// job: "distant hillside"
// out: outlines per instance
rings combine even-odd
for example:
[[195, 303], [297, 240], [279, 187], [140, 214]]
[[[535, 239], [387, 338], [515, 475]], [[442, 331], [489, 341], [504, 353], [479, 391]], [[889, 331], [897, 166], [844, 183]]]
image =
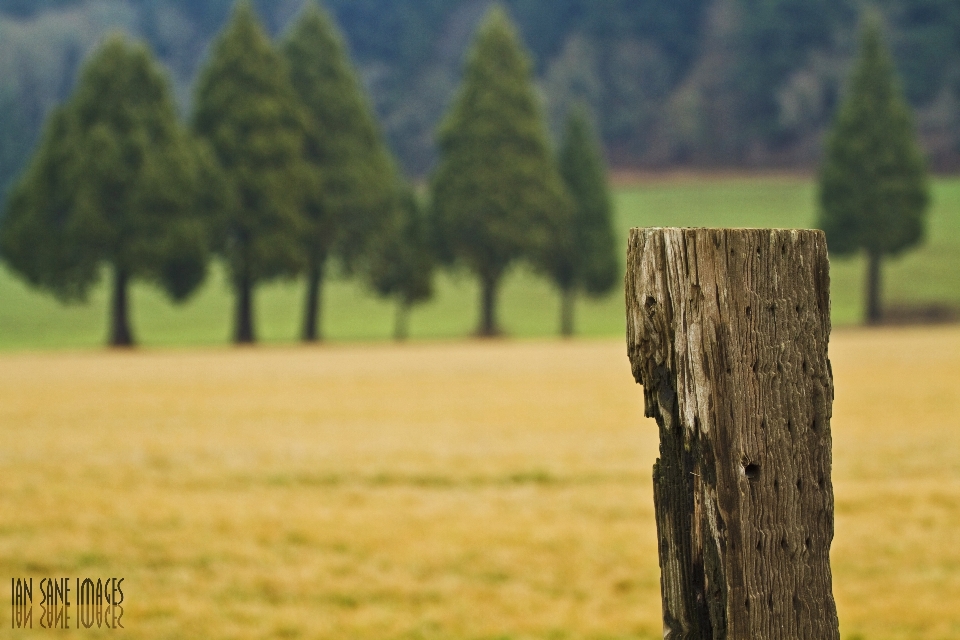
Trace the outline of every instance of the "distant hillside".
[[[610, 159], [619, 166], [758, 166], [811, 167], [817, 162], [822, 134], [843, 91], [843, 83], [855, 45], [860, 0], [505, 0], [529, 47], [554, 129], [572, 102], [582, 99], [593, 107]], [[46, 112], [71, 91], [79, 64], [104, 33], [117, 28], [147, 40], [169, 68], [184, 110], [188, 107], [192, 81], [208, 45], [225, 20], [233, 2], [226, 0], [0, 0], [0, 188], [19, 171], [31, 150]], [[344, 32], [393, 146], [409, 173], [423, 174], [433, 160], [432, 134], [459, 80], [463, 54], [490, 0], [327, 0]], [[940, 168], [960, 167], [960, 4], [954, 0], [875, 0], [874, 5], [886, 17], [897, 61], [932, 160]], [[302, 6], [303, 0], [260, 0], [257, 5], [270, 32], [280, 35]]]

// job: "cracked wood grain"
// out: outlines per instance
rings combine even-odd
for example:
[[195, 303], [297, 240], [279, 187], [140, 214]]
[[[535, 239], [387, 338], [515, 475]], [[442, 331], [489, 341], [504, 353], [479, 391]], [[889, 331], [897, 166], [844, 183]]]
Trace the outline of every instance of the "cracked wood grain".
[[700, 640], [838, 639], [839, 631], [828, 555], [834, 531], [830, 421], [834, 387], [827, 349], [830, 329], [829, 270], [825, 237], [819, 230], [642, 228], [631, 230], [627, 255], [626, 294], [628, 352], [635, 379], [644, 387], [646, 416], [655, 418], [660, 431], [660, 454], [653, 471], [663, 606], [664, 638]]

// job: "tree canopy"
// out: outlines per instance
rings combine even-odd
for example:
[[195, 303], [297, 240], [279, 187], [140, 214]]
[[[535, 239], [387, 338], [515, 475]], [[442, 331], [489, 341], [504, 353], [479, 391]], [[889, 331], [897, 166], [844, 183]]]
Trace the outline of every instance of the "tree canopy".
[[379, 234], [369, 272], [370, 281], [375, 291], [382, 297], [393, 297], [397, 303], [393, 337], [397, 340], [404, 340], [408, 335], [409, 310], [415, 305], [429, 300], [434, 294], [433, 277], [435, 266], [431, 232], [428, 219], [413, 190], [408, 186], [399, 186], [400, 193], [398, 215], [386, 232]]
[[827, 143], [826, 156], [820, 172], [820, 209], [819, 224], [826, 232], [831, 253], [841, 255], [864, 251], [868, 260], [866, 317], [869, 322], [880, 321], [882, 313], [880, 298], [880, 262], [883, 257], [897, 254], [922, 241], [929, 198], [925, 163], [916, 141], [910, 112], [897, 81], [892, 61], [884, 45], [879, 19], [867, 19], [862, 35], [859, 58], [851, 79], [849, 91], [838, 113]]
[[49, 117], [43, 139], [26, 173], [13, 189], [0, 234], [0, 251], [10, 267], [32, 284], [49, 291], [64, 301], [82, 300], [99, 278], [104, 264], [114, 271], [110, 342], [116, 345], [133, 344], [127, 309], [127, 287], [130, 279], [144, 279], [160, 285], [174, 301], [184, 300], [205, 277], [209, 247], [210, 207], [216, 207], [218, 178], [210, 156], [180, 126], [167, 79], [143, 45], [131, 45], [118, 35], [109, 39], [86, 64], [74, 95]]
[[316, 3], [311, 0], [282, 45], [293, 85], [303, 105], [307, 118], [305, 153], [311, 178], [311, 187], [303, 204], [306, 223], [304, 246], [308, 267], [306, 306], [302, 337], [314, 341], [322, 336], [319, 326], [320, 291], [328, 258], [334, 253], [350, 271], [363, 261], [375, 236], [387, 225], [396, 208], [397, 176], [393, 161], [379, 130], [377, 122], [349, 60], [344, 43], [331, 19]]
[[556, 249], [549, 254], [545, 270], [561, 292], [561, 335], [572, 336], [574, 329], [574, 299], [578, 291], [593, 295], [609, 293], [617, 283], [620, 273], [613, 223], [613, 208], [607, 180], [607, 173], [596, 137], [593, 131], [588, 113], [583, 106], [572, 111], [568, 119], [559, 157], [559, 170], [574, 204], [571, 224], [560, 228], [561, 235], [550, 243]]
[[570, 204], [548, 145], [544, 119], [532, 85], [530, 64], [504, 8], [494, 5], [478, 32], [466, 65], [462, 84], [438, 135], [440, 159], [432, 178], [432, 214], [447, 256], [462, 263], [479, 278], [481, 286], [481, 315], [478, 334], [493, 335], [500, 331], [496, 317], [496, 295], [503, 275], [513, 262], [524, 257], [536, 262], [539, 255], [547, 249], [555, 228], [569, 223]]
[[224, 224], [219, 246], [227, 265], [237, 302], [234, 336], [236, 342], [255, 341], [253, 294], [256, 283], [275, 278], [295, 276], [302, 271], [305, 261], [302, 243], [306, 227], [302, 206], [307, 188], [315, 188], [303, 157], [304, 133], [308, 126], [301, 103], [291, 83], [285, 62], [273, 48], [249, 1], [240, 1], [230, 22], [218, 40], [197, 85], [193, 126], [198, 135], [209, 142], [224, 174], [230, 198], [223, 214]]

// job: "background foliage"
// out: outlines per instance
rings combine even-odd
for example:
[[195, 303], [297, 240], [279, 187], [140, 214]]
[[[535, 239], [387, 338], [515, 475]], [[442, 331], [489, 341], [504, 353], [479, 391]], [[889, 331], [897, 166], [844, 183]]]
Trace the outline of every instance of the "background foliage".
[[395, 165], [338, 31], [327, 14], [315, 3], [310, 3], [290, 30], [283, 44], [283, 51], [294, 87], [305, 109], [307, 125], [304, 149], [312, 185], [302, 207], [306, 228], [303, 242], [308, 272], [303, 338], [308, 341], [322, 339], [322, 287], [329, 257], [335, 254], [350, 271], [369, 271], [369, 265], [363, 265], [365, 254], [369, 254], [375, 237], [385, 235], [397, 213], [398, 178]]
[[539, 105], [530, 80], [530, 63], [510, 20], [500, 9], [491, 11], [476, 35], [455, 101], [437, 134], [440, 158], [430, 184], [431, 211], [443, 257], [470, 270], [482, 282], [482, 308], [479, 335], [493, 335], [499, 332], [496, 310], [499, 286], [505, 273], [517, 260], [525, 260], [537, 266], [548, 264], [552, 254], [564, 245], [561, 233], [571, 219], [571, 205], [550, 150]]
[[[625, 247], [628, 228], [638, 226], [716, 226], [809, 227], [815, 223], [817, 208], [816, 181], [781, 178], [752, 178], [733, 180], [668, 180], [616, 189], [613, 194], [616, 247]], [[0, 352], [31, 349], [70, 349], [96, 347], [103, 343], [108, 289], [102, 285], [91, 290], [89, 305], [64, 306], [15, 277], [4, 264], [0, 264]], [[890, 261], [885, 270], [886, 299], [892, 305], [960, 305], [960, 215], [960, 179], [934, 179], [927, 240], [922, 247]], [[203, 287], [185, 306], [174, 306], [154, 287], [135, 283], [132, 293], [133, 322], [145, 347], [220, 345], [230, 336], [231, 289], [221, 265], [215, 262]], [[326, 289], [326, 336], [332, 343], [385, 340], [392, 336], [396, 303], [380, 298], [361, 281], [333, 274]], [[434, 298], [411, 311], [409, 328], [412, 339], [459, 339], [476, 329], [478, 286], [474, 277], [443, 271], [436, 275]], [[561, 300], [554, 284], [520, 265], [506, 275], [501, 292], [501, 322], [508, 336], [525, 338], [555, 336]], [[267, 283], [259, 290], [256, 320], [260, 339], [266, 343], [293, 343], [299, 336], [304, 282], [298, 280]], [[862, 284], [865, 260], [860, 256], [831, 261], [832, 318], [835, 327], [854, 325], [862, 320]], [[615, 292], [600, 299], [584, 299], [578, 303], [576, 331], [581, 337], [622, 336], [624, 331], [623, 294]]]
[[127, 288], [129, 279], [144, 279], [160, 284], [174, 300], [184, 300], [204, 280], [209, 254], [209, 222], [218, 201], [216, 171], [208, 154], [190, 138], [178, 120], [166, 78], [143, 45], [129, 46], [122, 37], [112, 37], [86, 64], [76, 91], [48, 120], [42, 142], [22, 180], [13, 188], [6, 216], [0, 223], [0, 250], [9, 266], [32, 284], [66, 301], [81, 300], [99, 279], [103, 264], [111, 265], [114, 285], [111, 344], [126, 345], [133, 341], [127, 320]]
[[[531, 53], [556, 134], [561, 129], [567, 105], [582, 99], [595, 111], [608, 154], [615, 166], [696, 164], [734, 166], [813, 166], [819, 157], [821, 136], [839, 99], [853, 54], [860, 3], [853, 0], [688, 0], [666, 3], [655, 0], [507, 0]], [[116, 28], [146, 39], [172, 72], [182, 109], [187, 110], [192, 83], [212, 38], [227, 20], [231, 0], [0, 0], [0, 189], [21, 170], [35, 142], [45, 114], [70, 93], [80, 63], [104, 33]], [[466, 44], [490, 3], [482, 0], [328, 0], [326, 4], [344, 33], [392, 145], [408, 172], [422, 176], [434, 160], [433, 133], [459, 81]], [[960, 167], [960, 6], [953, 0], [873, 0], [888, 26], [895, 59], [935, 168]], [[273, 36], [281, 34], [294, 20], [304, 0], [257, 1], [258, 10]]]
[[862, 250], [868, 255], [867, 320], [873, 322], [881, 321], [881, 259], [898, 254], [923, 240], [929, 197], [925, 162], [915, 140], [911, 116], [893, 72], [892, 62], [882, 39], [879, 24], [872, 17], [866, 23], [862, 37], [860, 54], [847, 94], [828, 137], [823, 165], [820, 172], [821, 206], [818, 227], [826, 232], [832, 255], [847, 255]]
[[263, 32], [249, 3], [240, 3], [229, 25], [218, 38], [215, 49], [198, 82], [193, 123], [195, 133], [209, 142], [225, 177], [229, 194], [224, 213], [224, 228], [220, 248], [231, 274], [238, 303], [235, 338], [239, 343], [255, 340], [255, 330], [252, 323], [253, 290], [261, 281], [293, 276], [301, 272], [305, 261], [300, 245], [305, 225], [300, 206], [309, 187], [307, 166], [302, 153], [304, 133], [307, 129], [306, 116], [290, 81], [284, 61]]

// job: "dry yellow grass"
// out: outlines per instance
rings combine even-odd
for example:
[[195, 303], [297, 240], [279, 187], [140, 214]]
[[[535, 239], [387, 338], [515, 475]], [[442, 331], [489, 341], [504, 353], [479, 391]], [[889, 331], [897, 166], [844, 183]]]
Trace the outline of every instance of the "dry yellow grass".
[[[642, 390], [633, 384], [621, 341], [438, 344], [395, 346], [22, 355], [0, 356], [0, 576], [125, 576], [127, 638], [232, 638], [291, 637], [344, 639], [659, 638], [659, 577], [649, 475], [658, 444], [655, 426], [642, 418]], [[960, 329], [838, 332], [830, 345], [837, 385], [834, 425], [837, 532], [833, 556], [835, 586], [844, 637], [941, 639], [960, 636]]]

